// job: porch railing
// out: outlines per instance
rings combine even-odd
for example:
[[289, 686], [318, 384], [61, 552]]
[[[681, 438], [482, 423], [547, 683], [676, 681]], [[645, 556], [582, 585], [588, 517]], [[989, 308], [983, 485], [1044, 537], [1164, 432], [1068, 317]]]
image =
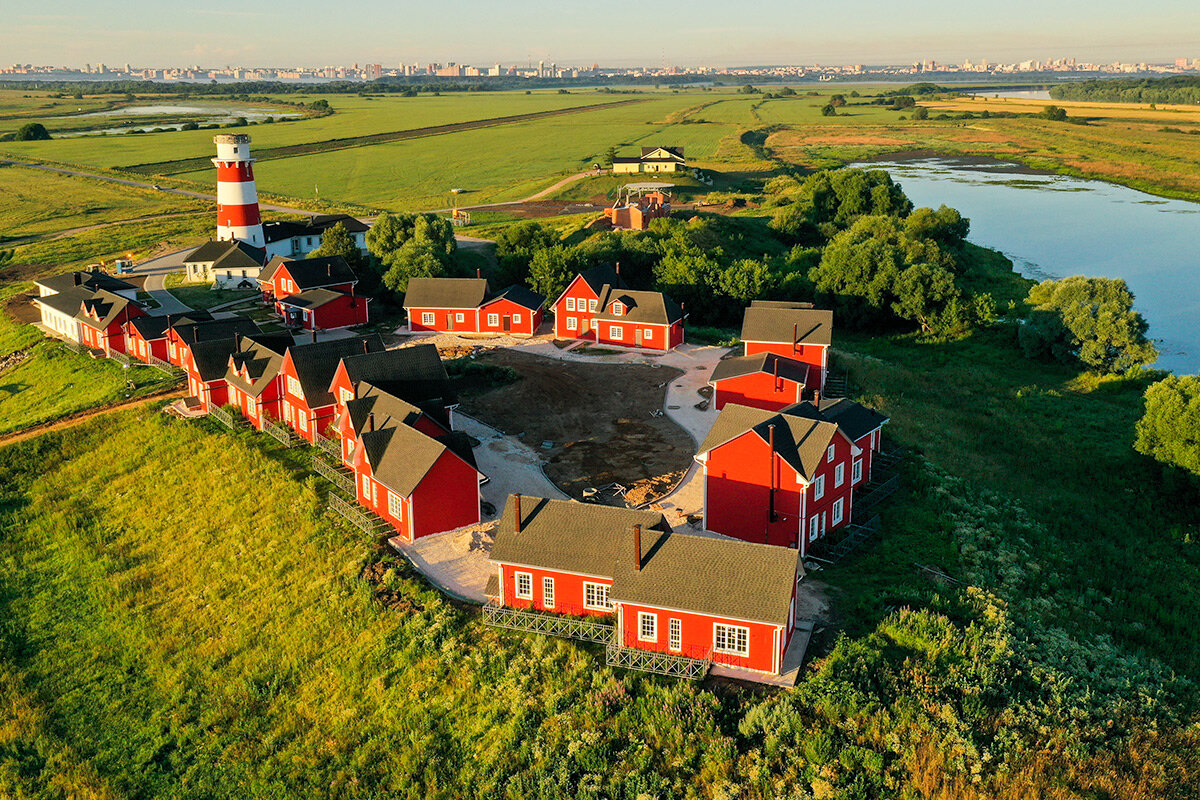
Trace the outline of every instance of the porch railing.
[[614, 624], [568, 616], [558, 613], [529, 609], [512, 608], [489, 602], [483, 606], [483, 623], [496, 627], [523, 632], [543, 634], [593, 643], [611, 643], [614, 635]]
[[386, 521], [374, 514], [346, 500], [336, 493], [330, 492], [328, 496], [328, 507], [336, 512], [369, 535], [376, 537], [387, 537], [394, 529]]
[[264, 418], [262, 430], [285, 446], [289, 448], [297, 446], [300, 442], [297, 437], [293, 436], [292, 432], [284, 426], [270, 421]]
[[339, 442], [333, 439], [326, 437], [318, 432], [314, 432], [314, 443], [315, 445], [340, 461], [342, 457], [341, 446]]
[[701, 657], [693, 657], [688, 655], [650, 651], [627, 647], [613, 641], [606, 646], [606, 662], [609, 666], [643, 671], [688, 680], [700, 680], [707, 674], [712, 663], [711, 654], [706, 651]]
[[238, 423], [232, 414], [222, 407], [211, 405], [209, 411], [209, 415], [230, 429], [237, 429]]
[[356, 489], [354, 480], [347, 472], [319, 457], [313, 457], [313, 469], [321, 476], [332, 483], [335, 487], [350, 495], [354, 495]]

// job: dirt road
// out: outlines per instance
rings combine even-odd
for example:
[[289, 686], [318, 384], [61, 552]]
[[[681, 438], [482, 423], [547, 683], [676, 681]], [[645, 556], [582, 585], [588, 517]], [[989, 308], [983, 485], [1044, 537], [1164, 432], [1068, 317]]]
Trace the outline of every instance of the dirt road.
[[49, 432], [74, 426], [98, 416], [139, 407], [154, 401], [184, 397], [187, 392], [182, 388], [175, 388], [126, 402], [87, 410], [50, 422], [6, 434], [0, 435], [0, 447], [26, 440]]

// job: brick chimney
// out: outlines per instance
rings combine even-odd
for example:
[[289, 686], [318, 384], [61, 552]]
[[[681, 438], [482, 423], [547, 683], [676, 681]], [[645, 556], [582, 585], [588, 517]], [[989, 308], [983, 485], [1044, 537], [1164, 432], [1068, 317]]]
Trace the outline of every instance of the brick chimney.
[[642, 565], [641, 530], [641, 523], [633, 525], [634, 561], [635, 571], [641, 571]]
[[316, 343], [317, 341], [317, 329], [314, 327], [312, 330], [312, 343]]
[[515, 517], [514, 526], [514, 532], [519, 533], [522, 531], [523, 521], [521, 507], [521, 496], [519, 493], [513, 495]]
[[363, 355], [369, 354], [369, 342], [365, 337], [362, 341]]
[[769, 462], [769, 512], [768, 521], [772, 523], [776, 522], [775, 499], [776, 486], [775, 473], [775, 425], [771, 424], [768, 428]]
[[374, 432], [375, 428], [374, 413], [372, 412], [368, 414], [367, 422], [368, 432]]

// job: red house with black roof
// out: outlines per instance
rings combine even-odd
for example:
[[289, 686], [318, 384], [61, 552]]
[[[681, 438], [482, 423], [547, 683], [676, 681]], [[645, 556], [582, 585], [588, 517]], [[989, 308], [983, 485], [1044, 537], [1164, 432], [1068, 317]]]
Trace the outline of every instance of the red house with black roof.
[[281, 418], [282, 386], [280, 371], [284, 356], [294, 342], [291, 334], [257, 334], [235, 337], [236, 347], [230, 355], [225, 366], [225, 379], [228, 386], [228, 403], [238, 408], [257, 430], [262, 430], [267, 420], [277, 420]]
[[185, 315], [141, 316], [132, 318], [126, 327], [128, 354], [144, 362], [148, 362], [151, 356], [169, 362], [168, 346], [167, 341], [169, 328], [176, 324], [188, 324], [194, 322], [211, 320], [211, 315], [204, 311], [192, 311]]
[[851, 464], [851, 486], [857, 488], [871, 481], [875, 456], [881, 448], [883, 426], [890, 421], [888, 417], [878, 411], [846, 398], [832, 399], [821, 399], [816, 403], [810, 400], [786, 409], [787, 413], [836, 424], [854, 442], [861, 452], [861, 456]]
[[796, 624], [796, 585], [803, 573], [796, 550], [672, 532], [660, 513], [514, 495], [508, 500], [490, 556], [496, 569], [484, 594], [501, 606], [575, 615], [613, 615], [620, 647], [679, 655], [771, 674], [779, 673]]
[[133, 318], [145, 315], [145, 311], [137, 302], [103, 289], [100, 289], [81, 301], [79, 312], [75, 315], [80, 324], [80, 342], [88, 347], [102, 351], [107, 355], [112, 351], [127, 352], [125, 329], [126, 324]]
[[552, 305], [554, 316], [554, 337], [560, 339], [595, 338], [594, 319], [600, 308], [600, 300], [609, 287], [623, 290], [627, 288], [616, 269], [608, 265], [601, 265], [585, 271], [577, 275]]
[[410, 332], [446, 332], [464, 335], [509, 335], [522, 337], [533, 336], [543, 321], [544, 297], [519, 285], [511, 286], [498, 293], [493, 293], [486, 278], [410, 278], [405, 296], [404, 307], [408, 316]]
[[722, 359], [713, 370], [709, 383], [714, 389], [714, 406], [718, 411], [730, 402], [757, 408], [778, 411], [805, 399], [805, 388], [814, 382], [809, 373], [817, 368], [770, 352], [763, 352], [753, 355]]
[[659, 292], [621, 289], [608, 286], [603, 293], [593, 321], [596, 344], [641, 348], [666, 352], [684, 342], [684, 315], [681, 307], [668, 296]]
[[862, 450], [837, 424], [787, 410], [771, 411], [730, 403], [724, 407], [695, 457], [704, 472], [704, 529], [747, 541], [796, 548], [805, 555], [810, 545], [830, 531], [849, 525], [852, 510], [854, 463], [862, 458]]
[[358, 277], [341, 255], [297, 260], [276, 256], [267, 263], [258, 277], [258, 284], [264, 295], [264, 300], [275, 301], [313, 289], [322, 289], [349, 294], [358, 282]]
[[184, 368], [190, 347], [198, 342], [232, 338], [239, 335], [246, 336], [261, 333], [260, 329], [254, 321], [246, 318], [195, 320], [189, 317], [175, 318], [166, 330], [167, 360], [172, 364]]
[[368, 298], [352, 293], [345, 293], [322, 288], [308, 290], [279, 299], [277, 305], [285, 324], [289, 326], [298, 326], [306, 330], [325, 330], [364, 325], [368, 322]]
[[518, 337], [530, 337], [536, 334], [543, 322], [545, 297], [521, 285], [515, 284], [486, 299], [478, 309], [479, 325], [479, 332], [496, 335], [506, 335]]
[[287, 350], [279, 367], [279, 374], [282, 385], [281, 419], [307, 441], [314, 443], [316, 434], [326, 435], [326, 429], [333, 420], [335, 399], [330, 387], [342, 359], [353, 355], [384, 351], [384, 344], [377, 333], [372, 335], [292, 346]]
[[345, 356], [335, 372], [329, 388], [339, 409], [353, 399], [362, 397], [368, 386], [390, 394], [417, 407], [447, 429], [452, 429], [452, 411], [458, 404], [458, 398], [435, 345], [431, 344], [420, 344], [393, 349]]
[[745, 311], [741, 335], [746, 356], [769, 352], [812, 366], [810, 389], [823, 393], [828, 367], [828, 350], [831, 344], [833, 321], [832, 311], [816, 309], [809, 303], [755, 300]]

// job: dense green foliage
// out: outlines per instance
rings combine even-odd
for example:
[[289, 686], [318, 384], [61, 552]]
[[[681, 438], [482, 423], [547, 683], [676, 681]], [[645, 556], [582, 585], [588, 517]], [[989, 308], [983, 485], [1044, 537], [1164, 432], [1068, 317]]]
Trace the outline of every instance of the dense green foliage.
[[367, 245], [386, 287], [398, 293], [406, 291], [409, 279], [413, 277], [444, 277], [449, 274], [456, 249], [453, 228], [449, 220], [430, 214], [406, 214], [394, 215], [384, 212], [367, 233]]
[[1138, 423], [1135, 447], [1137, 451], [1164, 463], [1179, 467], [1200, 477], [1200, 376], [1169, 376], [1149, 386], [1145, 395], [1145, 411]]
[[44, 125], [41, 123], [26, 123], [17, 130], [14, 136], [14, 141], [41, 141], [50, 140], [51, 136]]
[[1064, 83], [1050, 88], [1050, 95], [1057, 100], [1190, 104], [1200, 104], [1200, 78], [1192, 76], [1174, 76], [1165, 78], [1122, 78]]
[[309, 258], [336, 256], [341, 256], [351, 268], [356, 270], [363, 266], [363, 258], [360, 250], [353, 236], [343, 223], [339, 222], [325, 231], [321, 240], [321, 246], [309, 254]]
[[1152, 363], [1158, 356], [1157, 349], [1146, 337], [1148, 325], [1138, 312], [1133, 310], [1134, 297], [1123, 280], [1076, 276], [1056, 281], [1045, 281], [1031, 288], [1028, 300], [1033, 309], [1026, 324], [1021, 327], [1019, 335], [1021, 346], [1028, 357], [1053, 357], [1065, 362], [1077, 361], [1103, 372], [1122, 372]]

